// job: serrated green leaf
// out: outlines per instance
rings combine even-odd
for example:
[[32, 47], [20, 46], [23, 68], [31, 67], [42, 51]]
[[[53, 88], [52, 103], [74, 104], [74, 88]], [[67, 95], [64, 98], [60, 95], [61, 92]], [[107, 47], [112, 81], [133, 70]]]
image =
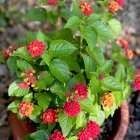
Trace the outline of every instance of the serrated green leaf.
[[17, 66], [20, 70], [24, 72], [29, 69], [32, 70], [33, 70], [33, 68], [27, 61], [23, 60], [17, 60]]
[[27, 95], [29, 93], [29, 89], [27, 89], [19, 88], [17, 83], [15, 82], [17, 81], [13, 82], [10, 86], [8, 90], [8, 95], [11, 96], [15, 96], [19, 97]]
[[98, 68], [97, 71], [98, 74], [109, 73], [110, 72], [112, 67], [113, 67], [113, 61], [111, 60], [106, 60], [108, 61], [104, 61], [106, 62]]
[[75, 124], [75, 117], [71, 117], [67, 116], [64, 112], [60, 111], [58, 117], [58, 118], [60, 125], [61, 128], [64, 136], [67, 136], [70, 132], [70, 131]]
[[45, 93], [36, 93], [35, 95], [35, 99], [36, 99], [39, 106], [39, 107], [43, 109], [44, 112], [48, 107], [51, 101], [51, 97], [49, 96], [47, 92], [43, 92]]
[[94, 108], [93, 104], [91, 100], [87, 98], [88, 99], [86, 99], [82, 101], [80, 101], [80, 103], [82, 110], [83, 110], [89, 113], [93, 112], [94, 114]]
[[28, 94], [23, 97], [23, 101], [26, 101], [31, 102], [33, 98], [33, 93], [30, 93]]
[[77, 116], [76, 121], [76, 129], [77, 129], [85, 125], [86, 123], [86, 117], [85, 113], [81, 111]]
[[[37, 33], [36, 39], [42, 42], [46, 45], [48, 45], [47, 41], [48, 39], [46, 35], [40, 31]], [[47, 47], [46, 46], [46, 48], [47, 48]]]
[[70, 73], [69, 70], [68, 65], [63, 61], [59, 59], [54, 59], [54, 60], [50, 62], [49, 67], [50, 70], [53, 75], [54, 76], [60, 81], [64, 83], [68, 81], [70, 79], [69, 74]]
[[8, 110], [13, 111], [11, 112], [17, 113], [18, 111], [18, 107], [20, 103], [20, 102], [21, 101], [18, 100], [14, 101], [8, 105]]
[[40, 89], [44, 89], [44, 90], [52, 84], [54, 80], [54, 78], [51, 74], [50, 72], [46, 71], [42, 72], [45, 74], [42, 76], [40, 76], [40, 77], [36, 83], [36, 88]]
[[27, 48], [25, 47], [20, 47], [22, 48], [18, 48], [12, 55], [12, 56], [16, 56], [20, 58], [24, 59], [28, 61], [32, 61], [33, 59], [31, 55], [27, 52]]
[[75, 16], [74, 16], [70, 18], [69, 18], [65, 26], [63, 27], [66, 28], [74, 28], [79, 26], [81, 22], [81, 19], [79, 17]]
[[75, 140], [79, 139], [75, 136], [68, 138], [66, 139], [68, 140]]
[[5, 63], [6, 62], [3, 56], [3, 52], [0, 51], [0, 61], [1, 63]]
[[110, 29], [111, 29], [115, 36], [119, 36], [121, 34], [121, 30], [122, 30], [120, 21], [119, 21], [116, 19], [111, 19], [108, 23], [110, 27]]
[[114, 77], [110, 76], [107, 77], [105, 77], [102, 81], [101, 79], [102, 85], [103, 87], [107, 88], [107, 89], [112, 91], [113, 90], [122, 90], [122, 85], [117, 81], [116, 81]]
[[16, 71], [16, 58], [12, 57], [9, 57], [7, 61], [7, 65], [10, 71], [13, 73]]
[[123, 92], [118, 91], [114, 91], [110, 93], [114, 96], [115, 100], [115, 103], [116, 107], [119, 107], [121, 104], [123, 100]]
[[29, 10], [25, 15], [29, 20], [34, 21], [39, 21], [43, 22], [47, 20], [47, 10], [44, 8], [33, 8]]
[[47, 140], [49, 137], [50, 133], [46, 130], [39, 130], [35, 132], [31, 134], [30, 133], [30, 137], [34, 139], [35, 140]]
[[73, 46], [74, 45], [69, 42], [65, 40], [56, 40], [52, 42], [49, 49], [48, 53], [53, 56], [55, 57], [59, 57], [68, 56], [72, 54], [72, 53], [77, 49]]

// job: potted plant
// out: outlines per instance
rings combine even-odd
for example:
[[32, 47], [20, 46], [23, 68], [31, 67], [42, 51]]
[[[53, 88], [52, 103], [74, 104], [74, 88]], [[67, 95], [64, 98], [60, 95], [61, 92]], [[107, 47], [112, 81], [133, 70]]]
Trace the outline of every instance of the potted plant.
[[[8, 94], [14, 98], [13, 102], [8, 106], [8, 110], [14, 112], [19, 119], [29, 118], [30, 122], [34, 127], [31, 131], [36, 131], [25, 137], [28, 139], [54, 140], [58, 139], [63, 140], [67, 139], [70, 140], [88, 140], [97, 138], [100, 133], [100, 128], [109, 116], [113, 116], [115, 112], [120, 106], [129, 96], [131, 92], [130, 84], [135, 78], [135, 68], [130, 64], [129, 60], [133, 58], [133, 53], [129, 48], [128, 42], [123, 39], [116, 39], [120, 36], [121, 30], [121, 24], [115, 17], [116, 13], [124, 7], [124, 0], [104, 0], [91, 3], [74, 0], [70, 4], [61, 0], [40, 0], [41, 7], [32, 9], [27, 12], [26, 17], [33, 21], [39, 21], [43, 22], [47, 20], [50, 25], [52, 31], [41, 32], [41, 31], [33, 33], [28, 32], [25, 38], [19, 39], [17, 42], [17, 47], [11, 47], [1, 53], [1, 61], [6, 61], [10, 70], [16, 74], [17, 78], [9, 87]], [[61, 26], [58, 27], [58, 21], [61, 21]]]

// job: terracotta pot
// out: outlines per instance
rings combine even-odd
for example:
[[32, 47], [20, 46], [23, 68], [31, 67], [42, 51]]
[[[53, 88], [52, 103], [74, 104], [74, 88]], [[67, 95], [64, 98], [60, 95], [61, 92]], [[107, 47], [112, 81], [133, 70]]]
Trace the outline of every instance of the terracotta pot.
[[[121, 106], [116, 117], [115, 124], [116, 125], [114, 130], [112, 134], [111, 133], [111, 137], [110, 140], [124, 140], [125, 134], [126, 134], [129, 122], [129, 110], [128, 105], [126, 101], [124, 101], [121, 105]], [[22, 140], [25, 135], [31, 133], [35, 131], [35, 128], [31, 126], [31, 121], [30, 123], [29, 119], [22, 120], [18, 120], [17, 115], [13, 113], [10, 113], [9, 117], [10, 125], [11, 123], [12, 133], [14, 140]]]

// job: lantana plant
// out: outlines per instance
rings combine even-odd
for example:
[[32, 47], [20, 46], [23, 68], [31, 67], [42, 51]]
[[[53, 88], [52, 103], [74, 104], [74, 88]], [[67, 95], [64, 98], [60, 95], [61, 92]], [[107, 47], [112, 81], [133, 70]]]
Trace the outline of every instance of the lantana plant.
[[[130, 83], [135, 79], [135, 70], [130, 61], [133, 57], [133, 53], [129, 47], [129, 43], [123, 38], [119, 39], [122, 30], [120, 22], [115, 17], [117, 13], [123, 9], [124, 5], [124, 0], [98, 0], [90, 2], [82, 0], [65, 1], [61, 0], [40, 0], [40, 7], [33, 8], [26, 13], [25, 17], [33, 21], [47, 22], [52, 28], [48, 31], [28, 32], [25, 38], [18, 39], [16, 47], [11, 47], [1, 53], [1, 61], [6, 62], [10, 70], [16, 74], [17, 78], [10, 86], [8, 92], [9, 96], [12, 96], [14, 100], [8, 107], [8, 109], [17, 114], [19, 119], [25, 119], [26, 117], [36, 124], [36, 132], [29, 135], [30, 139], [53, 140], [88, 140], [97, 138], [100, 134], [100, 128], [108, 117], [114, 115], [115, 110], [119, 108], [122, 102], [128, 98], [131, 93]], [[140, 90], [140, 77], [135, 80], [135, 86], [136, 90]], [[62, 24], [58, 26], [58, 21]]]

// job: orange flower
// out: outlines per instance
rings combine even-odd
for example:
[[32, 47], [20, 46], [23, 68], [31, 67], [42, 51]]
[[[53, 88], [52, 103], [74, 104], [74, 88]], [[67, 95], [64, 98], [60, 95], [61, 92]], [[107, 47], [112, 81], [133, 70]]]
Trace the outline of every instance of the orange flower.
[[115, 101], [115, 100], [112, 94], [110, 93], [106, 94], [105, 94], [102, 99], [104, 106], [104, 107], [108, 107], [109, 108], [113, 106]]
[[114, 1], [111, 1], [109, 2], [107, 8], [108, 6], [108, 11], [112, 12], [114, 14], [118, 11], [120, 7], [118, 3]]
[[133, 60], [134, 55], [132, 50], [128, 49], [126, 49], [125, 54], [127, 59], [131, 60], [132, 58]]
[[24, 101], [19, 105], [18, 109], [19, 107], [19, 111], [23, 117], [24, 116], [29, 117], [32, 113], [34, 109], [33, 107], [33, 103], [27, 102], [28, 101]]
[[121, 46], [125, 49], [128, 49], [129, 45], [127, 41], [123, 39], [122, 38], [119, 42]]

